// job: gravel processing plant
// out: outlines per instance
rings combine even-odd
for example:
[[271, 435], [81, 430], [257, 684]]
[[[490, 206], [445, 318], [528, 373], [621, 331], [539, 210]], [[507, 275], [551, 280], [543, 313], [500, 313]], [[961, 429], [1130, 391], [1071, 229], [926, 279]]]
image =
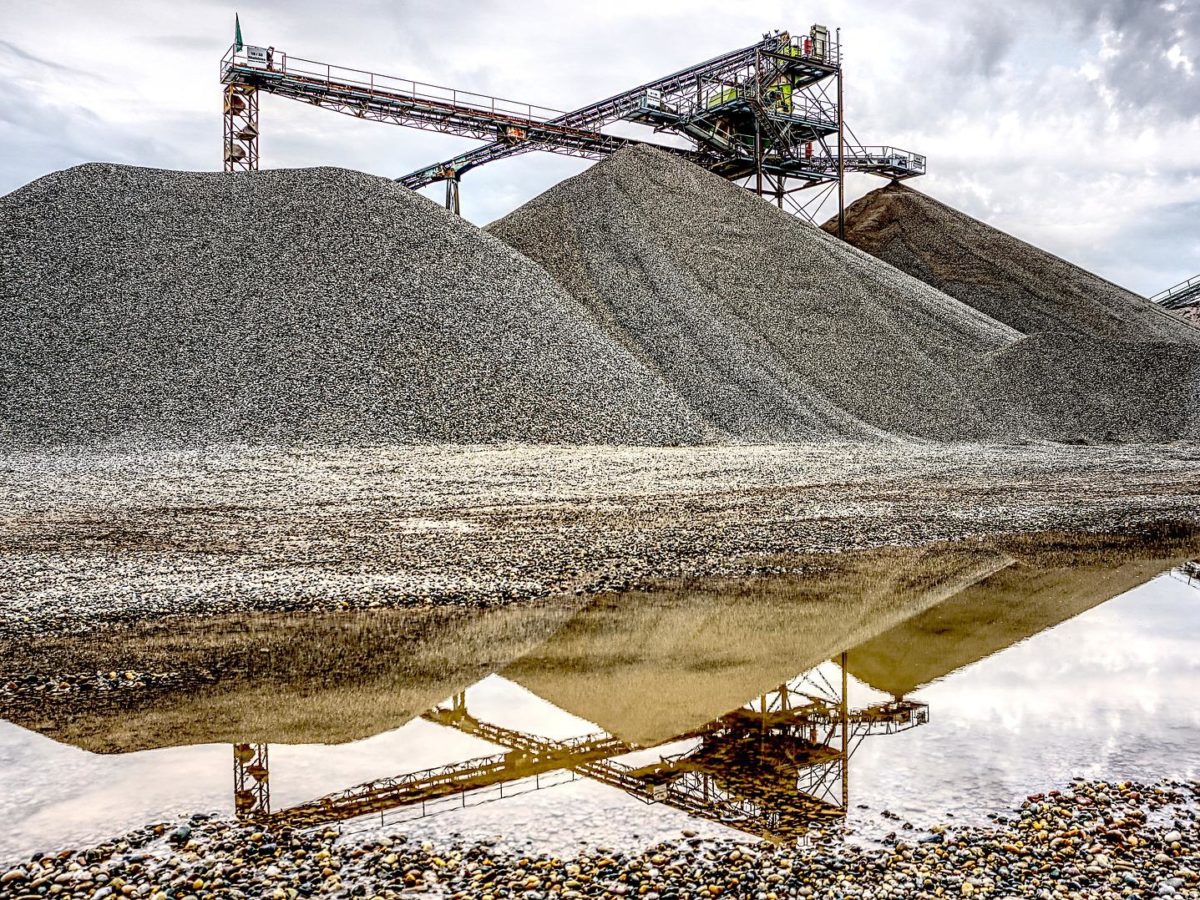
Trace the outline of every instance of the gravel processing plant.
[[[92, 771], [75, 764], [65, 781], [18, 726], [103, 753], [232, 742], [232, 805], [93, 845], [108, 800], [52, 833], [63, 846], [0, 869], [0, 897], [444, 896], [597, 896], [874, 897], [1051, 896], [1078, 850], [1073, 888], [1140, 867], [1119, 896], [1195, 896], [1195, 783], [1072, 782], [1070, 813], [1038, 793], [1011, 820], [924, 835], [879, 803], [889, 834], [876, 855], [793, 846], [842, 828], [850, 810], [849, 761], [862, 737], [929, 725], [929, 703], [905, 695], [1049, 629], [1192, 558], [1200, 509], [1200, 281], [1147, 300], [910, 187], [927, 169], [920, 153], [859, 143], [844, 118], [840, 33], [818, 24], [801, 36], [783, 32], [567, 112], [302, 59], [242, 41], [241, 27], [221, 63], [224, 172], [185, 172], [92, 162], [47, 175], [0, 198], [0, 727], [0, 777], [21, 782], [12, 832], [55, 817], [54, 800]], [[689, 828], [643, 857], [602, 850], [604, 813], [578, 834], [547, 806], [537, 820], [585, 849], [550, 860], [505, 820], [504, 843], [434, 845], [414, 830], [383, 838], [385, 811], [442, 812], [487, 788], [595, 779], [627, 800], [773, 841], [788, 834], [775, 872], [773, 844], [708, 843]], [[340, 168], [262, 169], [260, 100], [267, 96], [373, 121], [477, 138], [480, 146], [394, 180]], [[368, 743], [409, 723], [484, 746], [443, 756], [425, 732], [422, 766], [293, 806], [266, 741]], [[462, 178], [477, 167], [536, 149], [595, 163], [483, 228], [460, 217]], [[503, 707], [507, 678], [524, 719], [512, 730], [468, 714], [468, 690]], [[787, 681], [833, 661], [842, 687], [805, 695]], [[1155, 534], [1171, 552], [1109, 559], [1114, 533], [1137, 544]], [[544, 703], [590, 732], [540, 737]], [[1043, 743], [1064, 710], [1029, 725], [1016, 715], [1023, 744]], [[884, 185], [847, 205], [847, 176], [878, 176]], [[882, 696], [860, 711], [847, 699], [850, 675]], [[204, 777], [185, 765], [163, 770], [178, 785]], [[978, 765], [963, 755], [973, 785], [1007, 748]], [[796, 794], [804, 815], [780, 818], [780, 799]], [[388, 742], [374, 744], [389, 774], [399, 765]], [[877, 858], [907, 874], [880, 883]], [[417, 191], [444, 184], [444, 205]]]
[[[216, 445], [327, 446], [530, 443], [651, 446], [813, 441], [1165, 442], [1200, 439], [1200, 331], [1169, 311], [939, 203], [906, 185], [927, 167], [919, 153], [858, 145], [844, 121], [841, 35], [817, 24], [805, 36], [782, 32], [568, 113], [306, 60], [242, 42], [240, 25], [222, 63], [225, 175], [90, 164], [49, 175], [0, 199], [0, 385], [0, 447], [186, 449]], [[497, 140], [394, 181], [331, 168], [259, 171], [260, 95], [274, 95], [373, 120]], [[461, 177], [478, 165], [535, 149], [601, 160], [483, 230], [457, 216]], [[601, 131], [617, 120], [684, 138], [691, 149]], [[881, 176], [892, 181], [845, 209], [846, 173]], [[823, 232], [812, 224], [812, 204], [836, 191], [838, 213]], [[445, 210], [410, 190], [436, 181], [447, 183]]]
[[[1198, 503], [1192, 442], [1200, 437], [1200, 332], [1183, 318], [1190, 282], [1156, 305], [908, 187], [927, 167], [919, 153], [859, 145], [844, 122], [838, 35], [815, 25], [807, 35], [765, 34], [763, 40], [566, 113], [290, 57], [237, 41], [222, 61], [225, 173], [188, 173], [92, 163], [46, 176], [0, 199], [0, 445], [11, 474], [0, 491], [0, 620], [12, 635], [173, 613], [442, 603], [483, 604], [632, 584], [645, 577], [753, 568], [756, 554], [956, 536], [977, 531], [1098, 524], [1113, 517], [1188, 516]], [[259, 171], [259, 98], [268, 94], [374, 120], [491, 139], [476, 149], [395, 181], [335, 168]], [[592, 158], [597, 163], [482, 229], [457, 216], [461, 178], [474, 167], [534, 149]], [[617, 120], [689, 140], [690, 150], [601, 131]], [[843, 201], [848, 172], [890, 181], [846, 208]], [[837, 200], [838, 216], [819, 229], [808, 198]], [[445, 207], [411, 190], [438, 181], [447, 184]]]

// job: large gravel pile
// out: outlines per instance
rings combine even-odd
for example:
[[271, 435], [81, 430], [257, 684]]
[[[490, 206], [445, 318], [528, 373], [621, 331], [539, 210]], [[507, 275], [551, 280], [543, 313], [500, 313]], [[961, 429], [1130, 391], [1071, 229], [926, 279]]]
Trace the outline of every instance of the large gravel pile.
[[[1014, 434], [1022, 430], [1061, 440], [1158, 441], [1200, 438], [1200, 332], [1147, 300], [901, 184], [894, 183], [864, 196], [847, 210], [847, 241], [1020, 331], [1027, 337], [984, 360], [980, 374], [982, 395], [995, 397]], [[835, 219], [823, 227], [836, 230]]]
[[[846, 241], [1026, 334], [1057, 332], [1118, 340], [1183, 342], [1200, 349], [1200, 332], [1186, 327], [1173, 315], [1139, 296], [1062, 259], [973, 218], [905, 185], [893, 183], [869, 193], [846, 209]], [[833, 218], [823, 227], [835, 234], [837, 222]]]
[[1200, 348], [1164, 341], [1117, 341], [1059, 333], [1042, 333], [1029, 336], [985, 360], [979, 372], [981, 389], [995, 398], [996, 407], [1007, 417], [1014, 435], [1026, 431], [1065, 441], [1156, 442], [1200, 439]]
[[[883, 433], [941, 440], [1163, 441], [1200, 436], [1200, 345], [1187, 326], [1129, 294], [1129, 330], [1141, 327], [1135, 340], [1098, 342], [1077, 332], [1029, 335], [973, 306], [799, 221], [724, 180], [663, 152], [639, 146], [619, 154], [549, 191], [488, 229], [533, 258], [607, 323], [616, 337], [649, 362], [709, 422], [738, 437], [756, 440], [851, 438]], [[1065, 267], [1052, 291], [1071, 281], [1073, 268]], [[996, 274], [997, 279], [1022, 277], [1016, 270]]]
[[703, 431], [661, 379], [616, 343], [537, 266], [473, 226], [390, 180], [329, 168], [236, 175], [187, 173], [93, 164], [52, 174], [0, 199], [0, 446], [110, 442], [173, 445], [231, 441], [258, 443], [345, 443], [543, 441], [659, 444], [699, 440]]
[[1014, 330], [798, 220], [744, 190], [689, 163], [650, 148], [640, 147], [623, 151], [548, 191], [488, 229], [537, 261], [606, 322], [618, 338], [649, 362], [706, 419], [736, 436], [758, 440], [853, 438], [884, 432], [940, 439], [1003, 437], [990, 404], [976, 401], [974, 362], [1020, 338]]

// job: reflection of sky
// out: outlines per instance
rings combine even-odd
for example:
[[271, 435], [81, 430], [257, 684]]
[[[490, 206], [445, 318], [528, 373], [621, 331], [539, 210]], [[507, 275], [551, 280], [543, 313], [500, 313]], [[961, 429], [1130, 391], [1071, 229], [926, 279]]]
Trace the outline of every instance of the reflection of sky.
[[930, 704], [932, 724], [908, 733], [865, 741], [854, 758], [851, 773], [852, 804], [889, 805], [897, 812], [919, 817], [923, 809], [949, 809], [962, 816], [973, 810], [1002, 810], [1028, 793], [1057, 786], [1075, 776], [1123, 779], [1193, 778], [1200, 774], [1200, 755], [1194, 751], [1200, 731], [1200, 709], [1195, 700], [1200, 681], [1200, 593], [1165, 575], [1068, 622], [920, 690], [914, 696]]
[[[914, 696], [930, 704], [931, 724], [905, 733], [866, 739], [854, 756], [851, 769], [851, 820], [873, 832], [879, 825], [875, 812], [887, 807], [921, 825], [947, 810], [961, 821], [1006, 809], [1027, 793], [1059, 785], [1075, 776], [1143, 779], [1200, 777], [1200, 760], [1194, 749], [1200, 730], [1200, 709], [1194, 701], [1200, 678], [1200, 592], [1164, 576], [1065, 623], [919, 690]], [[93, 755], [0, 722], [0, 822], [0, 859], [63, 844], [102, 838], [143, 824], [197, 811], [231, 811], [232, 753], [224, 744], [108, 756]], [[555, 851], [571, 849], [578, 841], [643, 844], [675, 836], [685, 828], [712, 835], [721, 829], [584, 779], [403, 825], [418, 836], [452, 833], [473, 839], [510, 835]], [[340, 747], [271, 745], [270, 755], [273, 808], [278, 809], [365, 781], [495, 753], [499, 748], [454, 730], [418, 720], [392, 731]], [[470, 690], [467, 704], [477, 718], [553, 739], [593, 732], [595, 726], [555, 708], [508, 680], [493, 675]], [[640, 765], [690, 745], [679, 743], [624, 758]], [[879, 698], [871, 689], [852, 683], [850, 699], [857, 706]]]

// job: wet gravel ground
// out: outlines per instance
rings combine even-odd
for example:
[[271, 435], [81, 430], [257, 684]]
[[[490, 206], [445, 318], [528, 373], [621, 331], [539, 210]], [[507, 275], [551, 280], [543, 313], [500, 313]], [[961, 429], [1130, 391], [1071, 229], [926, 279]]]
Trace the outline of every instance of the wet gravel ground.
[[1195, 521], [1200, 517], [1200, 450], [1194, 447], [904, 445], [791, 445], [693, 448], [439, 447], [345, 450], [226, 449], [180, 453], [11, 453], [0, 457], [0, 642], [38, 633], [81, 633], [106, 623], [236, 611], [328, 609], [437, 603], [487, 605], [560, 593], [618, 590], [652, 576], [745, 574], [763, 570], [764, 555], [950, 539], [980, 534], [1061, 528], [1077, 531], [1168, 519]]
[[153, 900], [264, 897], [285, 900], [307, 896], [391, 898], [413, 894], [455, 897], [641, 897], [651, 900], [690, 897], [944, 898], [949, 897], [1111, 898], [1200, 897], [1200, 831], [1196, 814], [1197, 785], [1178, 783], [1139, 784], [1074, 781], [1065, 790], [1029, 797], [1016, 812], [985, 827], [937, 828], [866, 847], [837, 840], [797, 847], [684, 837], [629, 854], [591, 846], [565, 858], [515, 852], [501, 843], [418, 845], [396, 831], [340, 835], [337, 829], [273, 832], [197, 815], [187, 822], [153, 825], [94, 848], [63, 850], [8, 864], [0, 878], [0, 897], [35, 898], [54, 896], [66, 898], [147, 897]]

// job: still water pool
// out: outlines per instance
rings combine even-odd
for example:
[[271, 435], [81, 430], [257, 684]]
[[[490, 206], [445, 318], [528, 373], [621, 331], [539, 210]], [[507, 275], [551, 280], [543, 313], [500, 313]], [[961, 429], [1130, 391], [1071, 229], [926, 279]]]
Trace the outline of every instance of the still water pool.
[[[1056, 535], [780, 561], [771, 574], [723, 582], [680, 582], [641, 592], [512, 610], [413, 625], [403, 613], [349, 613], [317, 641], [282, 619], [240, 641], [212, 643], [202, 680], [177, 672], [93, 676], [90, 687], [6, 687], [0, 734], [0, 860], [103, 839], [145, 824], [201, 812], [356, 830], [398, 825], [415, 836], [462, 836], [562, 853], [583, 843], [635, 848], [685, 833], [783, 841], [862, 840], [1003, 814], [1028, 794], [1061, 786], [1074, 777], [1151, 780], [1200, 778], [1200, 585], [1193, 547], [1176, 541]], [[163, 654], [142, 634], [136, 647], [115, 641], [110, 652], [126, 666]], [[385, 618], [406, 637], [382, 651], [374, 619]], [[463, 662], [482, 642], [493, 652], [484, 672]]]

